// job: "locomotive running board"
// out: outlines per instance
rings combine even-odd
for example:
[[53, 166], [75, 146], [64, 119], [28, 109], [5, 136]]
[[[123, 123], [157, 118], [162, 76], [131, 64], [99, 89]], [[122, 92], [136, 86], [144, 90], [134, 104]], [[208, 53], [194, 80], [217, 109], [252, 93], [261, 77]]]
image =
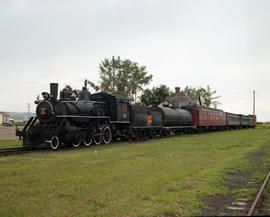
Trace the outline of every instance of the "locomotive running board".
[[164, 129], [178, 129], [191, 128], [195, 129], [197, 127], [195, 126], [175, 126], [171, 127], [161, 127]]
[[122, 124], [120, 123], [125, 124], [130, 124], [130, 122], [128, 121], [111, 121], [108, 123], [113, 124]]
[[144, 126], [140, 127], [132, 127], [132, 128], [137, 129], [141, 129], [144, 128], [142, 129], [155, 128], [161, 128], [161, 126]]
[[55, 117], [60, 118], [82, 118], [97, 119], [108, 119], [111, 117], [105, 116], [85, 116], [71, 115], [59, 115]]
[[181, 129], [190, 128], [194, 129], [197, 127], [195, 126], [177, 126], [169, 127], [155, 126], [143, 126], [141, 127], [133, 127], [131, 128], [138, 129], [142, 129], [155, 128], [170, 129]]

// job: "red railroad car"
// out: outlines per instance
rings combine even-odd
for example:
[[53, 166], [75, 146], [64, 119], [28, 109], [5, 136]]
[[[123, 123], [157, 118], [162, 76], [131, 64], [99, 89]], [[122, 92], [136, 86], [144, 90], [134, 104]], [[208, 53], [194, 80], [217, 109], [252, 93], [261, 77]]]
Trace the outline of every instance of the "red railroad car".
[[257, 124], [256, 115], [249, 115], [253, 120], [253, 127], [256, 127]]
[[225, 127], [226, 125], [226, 113], [221, 110], [217, 109], [210, 108], [206, 107], [199, 107], [193, 106], [195, 107], [186, 107], [192, 114], [193, 118], [192, 125], [198, 127]]

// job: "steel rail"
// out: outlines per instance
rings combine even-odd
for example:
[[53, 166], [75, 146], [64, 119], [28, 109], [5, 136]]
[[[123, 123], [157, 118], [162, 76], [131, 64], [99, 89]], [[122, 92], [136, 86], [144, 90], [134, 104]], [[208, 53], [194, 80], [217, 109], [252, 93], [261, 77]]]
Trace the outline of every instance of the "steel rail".
[[0, 156], [4, 155], [8, 155], [17, 154], [29, 152], [33, 151], [37, 151], [49, 149], [50, 148], [45, 147], [39, 148], [25, 147], [21, 147], [19, 148], [14, 148], [0, 149]]
[[14, 148], [0, 149], [0, 156], [4, 156], [16, 154], [19, 154], [31, 152], [48, 151], [54, 152], [61, 151], [72, 150], [79, 149], [88, 148], [90, 147], [81, 146], [77, 148], [71, 147], [73, 146], [69, 146], [63, 145], [65, 146], [62, 146], [56, 150], [54, 150], [47, 146], [39, 147], [26, 147]]
[[254, 200], [248, 212], [247, 216], [252, 216], [255, 210], [259, 200], [260, 199], [264, 189], [270, 177], [270, 170], [264, 181]]

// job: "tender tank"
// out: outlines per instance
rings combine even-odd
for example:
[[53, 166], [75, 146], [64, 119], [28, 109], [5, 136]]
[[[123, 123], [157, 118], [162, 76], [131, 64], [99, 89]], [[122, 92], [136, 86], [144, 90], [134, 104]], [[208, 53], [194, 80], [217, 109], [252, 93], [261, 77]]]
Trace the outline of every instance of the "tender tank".
[[160, 111], [156, 112], [157, 111], [148, 111], [150, 116], [151, 116], [152, 119], [151, 126], [157, 127], [162, 125], [162, 115]]
[[131, 122], [133, 127], [146, 127], [144, 126], [160, 127], [162, 124], [162, 116], [160, 111], [149, 111], [146, 107], [140, 106], [132, 106], [131, 109]]
[[169, 107], [157, 106], [155, 107], [149, 108], [149, 111], [152, 112], [159, 112], [161, 113], [162, 121], [162, 126], [187, 126], [191, 125], [192, 121], [192, 114], [188, 110], [182, 109], [174, 109]]
[[147, 120], [148, 116], [147, 118], [147, 109], [145, 107], [139, 106], [132, 106], [131, 109], [131, 122], [133, 127], [137, 127], [146, 126], [148, 125]]

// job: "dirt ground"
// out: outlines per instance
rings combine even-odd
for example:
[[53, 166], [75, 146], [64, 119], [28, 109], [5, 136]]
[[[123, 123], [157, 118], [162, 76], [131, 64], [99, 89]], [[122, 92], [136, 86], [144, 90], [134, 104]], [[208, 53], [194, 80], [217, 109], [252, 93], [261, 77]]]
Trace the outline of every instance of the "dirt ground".
[[[207, 204], [208, 208], [202, 209], [202, 216], [245, 216], [247, 213], [252, 201], [251, 201], [246, 198], [236, 198], [230, 193], [226, 195], [217, 195], [208, 197], [203, 201]], [[236, 173], [232, 173], [228, 174], [228, 177], [225, 183], [231, 193], [235, 189], [247, 189], [252, 188], [259, 189], [261, 183], [257, 183], [253, 180], [250, 179], [251, 174], [257, 171], [267, 174], [268, 172], [267, 167], [268, 169], [270, 165], [266, 165], [261, 159], [261, 158], [266, 151], [269, 152], [269, 148], [256, 153], [250, 159], [252, 163], [253, 168], [248, 170]], [[263, 215], [270, 216], [270, 208], [269, 204], [265, 207], [259, 208], [256, 214], [260, 216]], [[267, 198], [264, 198], [265, 201], [270, 201], [270, 193]], [[262, 167], [263, 164], [265, 167]]]
[[1, 125], [0, 130], [0, 140], [13, 139], [18, 139], [15, 134], [16, 134], [15, 130], [16, 130], [14, 126], [12, 127], [2, 127]]

